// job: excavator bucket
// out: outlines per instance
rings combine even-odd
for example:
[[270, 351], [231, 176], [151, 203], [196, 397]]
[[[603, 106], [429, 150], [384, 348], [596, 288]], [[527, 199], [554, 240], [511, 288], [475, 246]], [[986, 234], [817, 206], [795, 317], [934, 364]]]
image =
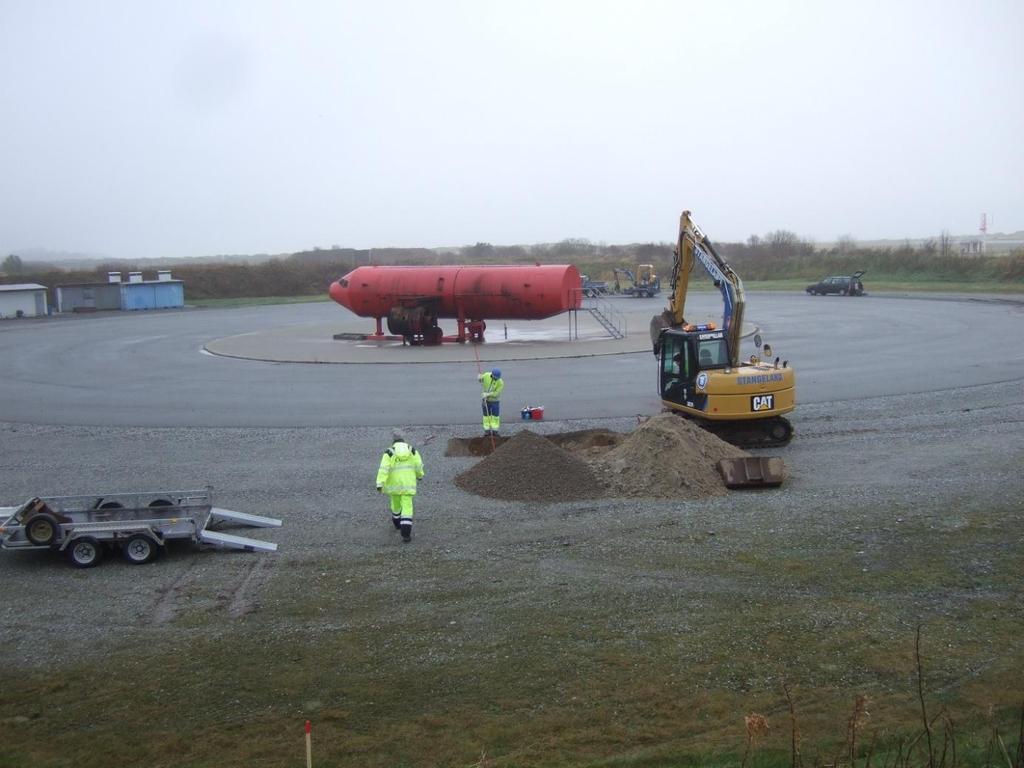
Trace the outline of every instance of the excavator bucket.
[[719, 460], [717, 465], [727, 488], [734, 489], [768, 487], [776, 487], [781, 485], [786, 475], [786, 469], [783, 460], [777, 457], [744, 457]]

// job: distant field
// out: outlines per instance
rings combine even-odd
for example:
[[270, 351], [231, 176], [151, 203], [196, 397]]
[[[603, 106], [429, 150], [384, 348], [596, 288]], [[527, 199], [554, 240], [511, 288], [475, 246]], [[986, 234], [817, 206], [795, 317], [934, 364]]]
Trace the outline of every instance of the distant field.
[[[1024, 283], [919, 281], [911, 282], [883, 280], [866, 284], [867, 292], [987, 293], [1024, 294]], [[217, 308], [319, 302], [330, 301], [326, 291], [322, 294], [294, 296], [245, 297], [221, 299], [186, 299], [186, 303], [191, 306]], [[786, 291], [803, 292], [809, 281], [797, 279], [743, 282], [746, 291]], [[697, 291], [709, 291], [714, 290], [707, 284], [696, 283], [691, 289]], [[661, 295], [668, 295], [665, 290]]]
[[[865, 279], [865, 288], [868, 293], [877, 292], [930, 292], [953, 293], [1009, 293], [1024, 294], [1024, 283], [1018, 282], [1012, 283], [992, 281], [966, 282], [950, 282], [938, 280], [926, 280], [910, 281], [894, 279], [890, 280], [883, 277], [878, 280]], [[781, 291], [790, 290], [803, 291], [812, 281], [797, 279], [782, 280], [744, 281], [745, 290], [758, 290]]]
[[304, 303], [329, 301], [326, 291], [324, 294], [293, 296], [243, 297], [233, 298], [213, 298], [187, 299], [186, 303], [191, 306], [217, 308], [266, 305]]

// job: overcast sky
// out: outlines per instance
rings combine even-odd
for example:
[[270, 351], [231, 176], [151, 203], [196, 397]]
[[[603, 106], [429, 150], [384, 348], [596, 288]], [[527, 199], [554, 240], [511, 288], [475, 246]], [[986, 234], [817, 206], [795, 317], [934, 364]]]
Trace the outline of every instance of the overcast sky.
[[1024, 2], [1018, 0], [899, 2], [644, 2], [485, 2], [255, 2], [128, 2], [0, 0], [0, 254], [35, 247], [127, 258], [285, 252], [335, 244], [350, 247], [536, 243], [573, 237], [613, 243], [673, 240], [683, 207], [714, 240], [735, 241], [781, 228], [817, 240], [919, 237], [976, 232], [983, 211], [1001, 231], [1024, 230]]

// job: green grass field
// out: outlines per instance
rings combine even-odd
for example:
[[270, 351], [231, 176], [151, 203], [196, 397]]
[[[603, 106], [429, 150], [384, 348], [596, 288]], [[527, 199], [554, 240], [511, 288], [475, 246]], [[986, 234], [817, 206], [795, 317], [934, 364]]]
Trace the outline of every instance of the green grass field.
[[[1010, 283], [989, 281], [965, 282], [930, 280], [907, 281], [883, 276], [875, 280], [865, 279], [865, 287], [868, 293], [893, 293], [897, 292], [924, 293], [983, 293], [1006, 294], [1024, 294], [1024, 283]], [[805, 287], [815, 281], [795, 279], [785, 280], [744, 281], [744, 285], [747, 290], [784, 291], [793, 291], [804, 292]]]
[[[784, 685], [791, 691], [803, 766], [832, 765], [851, 751], [849, 724], [858, 694], [870, 697], [857, 722], [857, 767], [890, 765], [915, 742], [907, 768], [925, 768], [915, 631], [920, 614], [924, 700], [934, 728], [934, 754], [950, 749], [949, 728], [960, 766], [1021, 766], [1013, 762], [1021, 721], [1021, 661], [1024, 657], [1019, 605], [1024, 555], [1004, 534], [1020, 508], [972, 510], [964, 527], [906, 526], [896, 540], [875, 543], [870, 579], [862, 574], [864, 561], [824, 535], [776, 543], [770, 557], [754, 538], [726, 556], [700, 560], [686, 555], [708, 546], [696, 532], [676, 545], [677, 556], [644, 559], [645, 570], [710, 586], [680, 598], [676, 588], [611, 580], [568, 602], [559, 583], [542, 580], [528, 601], [521, 598], [530, 564], [523, 562], [523, 583], [495, 580], [486, 558], [451, 559], [442, 551], [421, 554], [405, 598], [379, 582], [394, 559], [380, 555], [340, 561], [326, 555], [288, 560], [261, 598], [262, 610], [236, 620], [202, 607], [215, 599], [218, 585], [193, 585], [192, 609], [176, 617], [172, 631], [110, 647], [89, 662], [2, 671], [0, 766], [186, 766], [193, 768], [302, 765], [304, 720], [315, 723], [316, 767], [453, 766], [615, 768], [742, 765], [747, 745], [746, 714], [764, 715], [770, 728], [758, 735], [745, 765], [772, 768], [792, 765], [793, 723]], [[560, 556], [619, 567], [619, 557], [572, 548]], [[1012, 758], [993, 762], [989, 751], [995, 726]]]
[[[1024, 283], [968, 282], [916, 281], [912, 282], [882, 279], [867, 283], [868, 292], [887, 293], [961, 293], [1024, 294]], [[325, 292], [320, 294], [297, 296], [246, 297], [225, 299], [185, 299], [188, 305], [197, 307], [220, 308], [318, 302], [331, 301]], [[770, 291], [803, 293], [808, 281], [788, 279], [790, 280], [744, 281], [746, 291]], [[709, 284], [697, 281], [692, 284], [692, 289], [696, 291], [713, 290]]]
[[321, 302], [331, 301], [326, 292], [321, 295], [285, 296], [250, 297], [186, 299], [186, 304], [190, 306], [213, 308], [227, 308], [236, 307]]

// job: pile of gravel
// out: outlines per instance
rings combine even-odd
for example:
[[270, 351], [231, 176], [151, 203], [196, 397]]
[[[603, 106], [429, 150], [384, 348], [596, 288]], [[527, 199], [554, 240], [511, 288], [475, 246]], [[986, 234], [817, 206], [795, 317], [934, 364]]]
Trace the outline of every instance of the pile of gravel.
[[590, 466], [584, 461], [572, 455], [544, 437], [525, 429], [502, 444], [489, 456], [455, 478], [456, 485], [466, 491], [480, 496], [517, 501], [561, 502], [604, 497], [604, 490]]
[[670, 413], [663, 413], [646, 421], [617, 446], [592, 462], [607, 490], [607, 495], [615, 497], [644, 497], [686, 499], [698, 499], [727, 494], [727, 490], [717, 468], [717, 462], [724, 458], [744, 457], [748, 454], [689, 421]]

